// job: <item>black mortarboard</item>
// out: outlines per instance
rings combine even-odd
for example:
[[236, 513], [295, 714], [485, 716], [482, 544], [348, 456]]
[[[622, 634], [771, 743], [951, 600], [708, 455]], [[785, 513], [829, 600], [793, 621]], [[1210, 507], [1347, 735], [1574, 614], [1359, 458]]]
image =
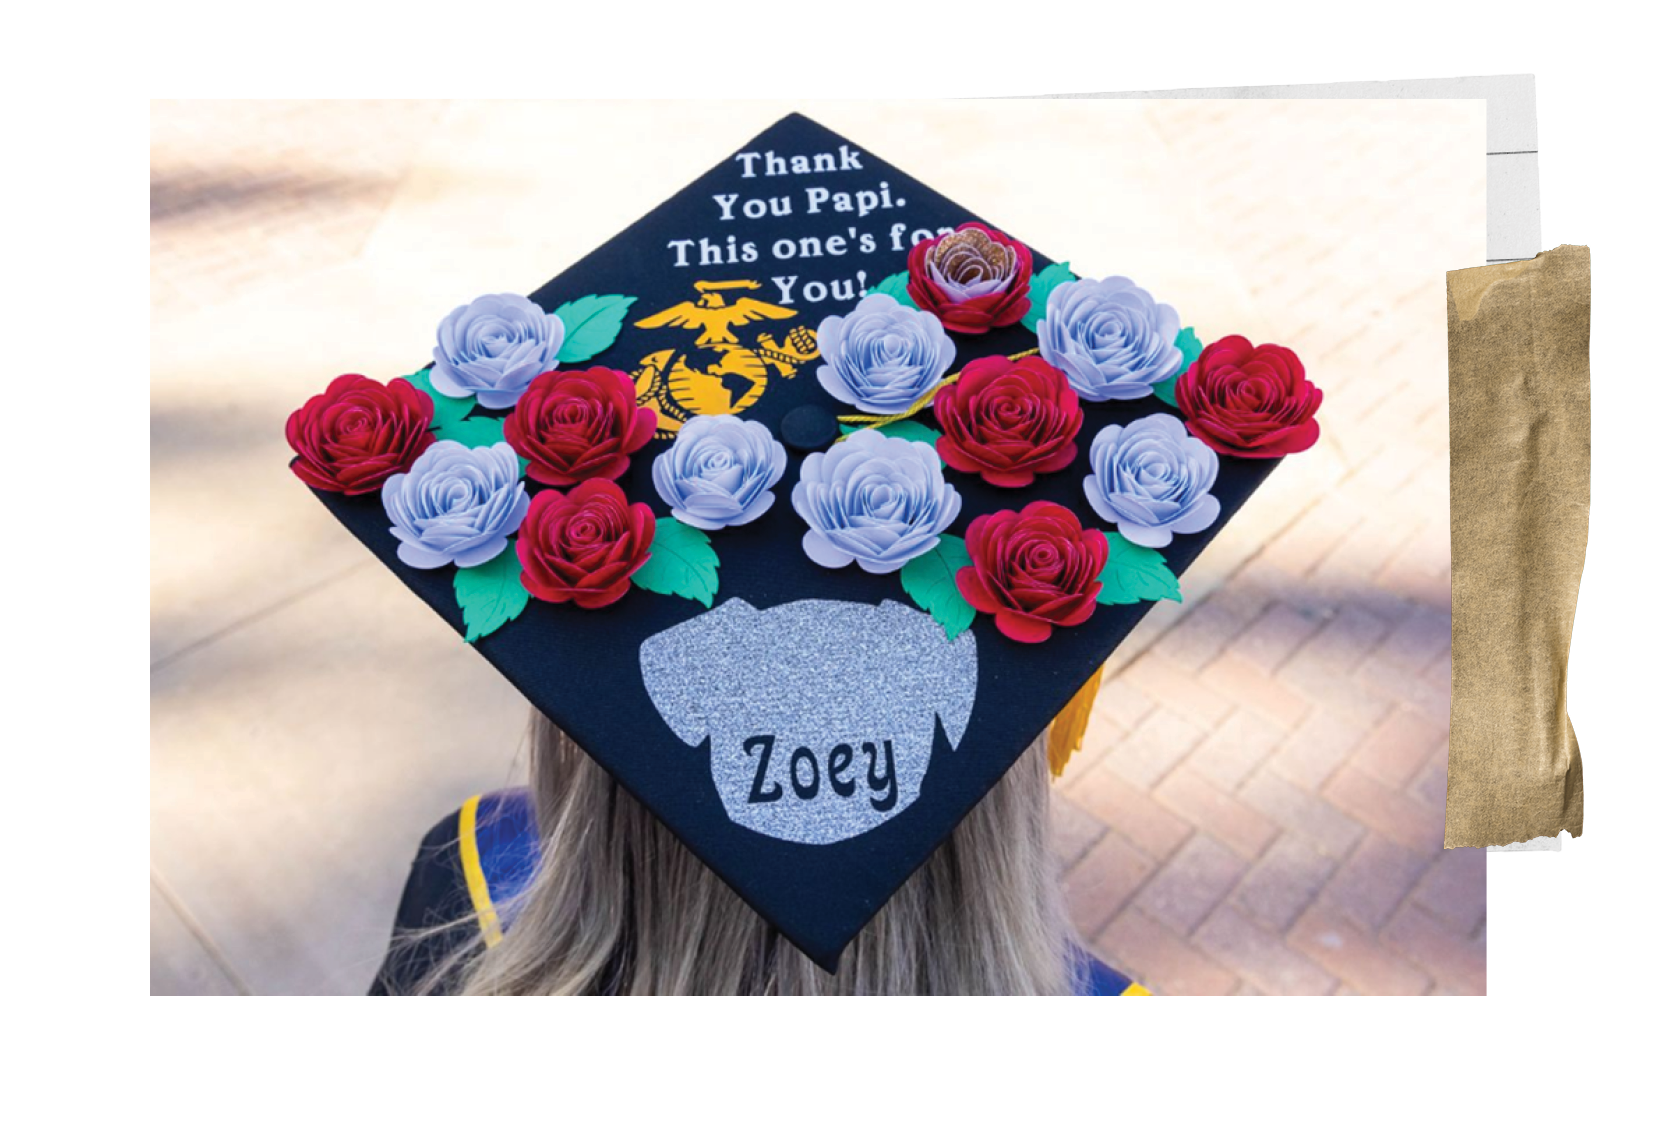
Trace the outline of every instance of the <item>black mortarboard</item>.
[[344, 375], [290, 418], [293, 467], [344, 525], [769, 921], [825, 968], [1084, 685], [1158, 598], [1181, 599], [1176, 580], [1285, 454], [1314, 444], [1319, 397], [1291, 352], [1231, 336], [1204, 346], [1162, 300], [1162, 284], [1078, 277], [851, 142], [796, 114], [783, 119], [529, 297], [495, 294], [460, 307], [441, 322], [432, 367], [387, 384]]

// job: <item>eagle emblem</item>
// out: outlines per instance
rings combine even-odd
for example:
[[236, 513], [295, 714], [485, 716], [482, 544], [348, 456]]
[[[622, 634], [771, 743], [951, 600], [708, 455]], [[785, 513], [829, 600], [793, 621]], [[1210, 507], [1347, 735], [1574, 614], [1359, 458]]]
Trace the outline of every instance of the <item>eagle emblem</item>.
[[659, 438], [671, 438], [689, 417], [702, 414], [736, 414], [748, 408], [761, 397], [774, 372], [785, 378], [794, 377], [800, 365], [817, 357], [815, 333], [801, 324], [788, 331], [782, 343], [772, 333], [759, 334], [753, 346], [742, 345], [734, 329], [760, 321], [778, 321], [795, 317], [794, 310], [744, 295], [731, 301], [725, 296], [762, 287], [754, 280], [702, 281], [693, 284], [697, 300], [682, 302], [636, 322], [637, 328], [699, 331], [691, 348], [658, 350], [643, 357], [634, 376], [638, 405], [656, 410]]

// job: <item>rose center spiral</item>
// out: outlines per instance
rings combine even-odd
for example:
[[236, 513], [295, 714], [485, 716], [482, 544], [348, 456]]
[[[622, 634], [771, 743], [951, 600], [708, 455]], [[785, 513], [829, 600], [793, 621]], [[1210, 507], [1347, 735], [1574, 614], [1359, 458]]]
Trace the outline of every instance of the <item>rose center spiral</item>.
[[568, 523], [563, 535], [564, 542], [573, 549], [582, 550], [594, 547], [607, 539], [607, 531], [604, 524], [591, 514], [581, 513], [573, 517]]
[[883, 520], [894, 520], [901, 516], [906, 505], [906, 493], [898, 484], [886, 481], [875, 481], [864, 486], [860, 502], [865, 516], [879, 518]]
[[1006, 428], [1024, 424], [1034, 420], [1037, 412], [1037, 403], [1031, 396], [1019, 394], [1003, 394], [988, 409], [988, 414], [997, 425]]
[[1019, 552], [1019, 565], [1026, 573], [1043, 578], [1051, 578], [1060, 572], [1064, 564], [1063, 554], [1054, 542], [1046, 540], [1028, 542]]
[[437, 503], [444, 515], [472, 508], [479, 500], [476, 484], [460, 476], [453, 476], [448, 478], [440, 489]]
[[594, 403], [578, 400], [571, 400], [558, 404], [554, 412], [554, 420], [557, 425], [568, 426], [582, 426], [600, 420], [600, 412]]
[[701, 473], [709, 475], [723, 472], [735, 468], [737, 460], [733, 451], [725, 448], [721, 448], [712, 450], [699, 459], [698, 466]]
[[978, 230], [967, 230], [945, 237], [932, 252], [932, 267], [948, 281], [964, 286], [1006, 278], [1013, 268], [1013, 251]]

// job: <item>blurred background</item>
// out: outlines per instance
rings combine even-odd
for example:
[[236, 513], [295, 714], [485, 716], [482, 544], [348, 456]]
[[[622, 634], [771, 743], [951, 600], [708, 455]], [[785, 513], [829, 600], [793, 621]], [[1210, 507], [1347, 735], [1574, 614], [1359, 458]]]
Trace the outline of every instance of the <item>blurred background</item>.
[[356, 993], [365, 990], [383, 951], [404, 872], [423, 832], [472, 793], [521, 781], [525, 701], [329, 518], [287, 470], [284, 418], [340, 372], [394, 376], [427, 362], [438, 318], [480, 292], [533, 289], [792, 109], [806, 112], [1085, 275], [1128, 274], [1174, 305], [1207, 342], [1230, 332], [1294, 347], [1325, 394], [1320, 446], [1285, 463], [1185, 578], [1186, 604], [1161, 603], [1111, 660], [1085, 746], [1056, 790], [1055, 806], [1072, 913], [1099, 955], [1160, 994], [1484, 993], [1486, 920], [1483, 852], [1441, 849], [1450, 655], [1444, 271], [1486, 258], [1483, 101], [1068, 101], [916, 104], [155, 102], [152, 112], [152, 993]]

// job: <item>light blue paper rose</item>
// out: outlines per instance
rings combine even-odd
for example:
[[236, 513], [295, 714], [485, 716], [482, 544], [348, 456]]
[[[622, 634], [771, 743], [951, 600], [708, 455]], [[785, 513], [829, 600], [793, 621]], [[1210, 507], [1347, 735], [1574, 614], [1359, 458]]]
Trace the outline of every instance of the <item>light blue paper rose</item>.
[[464, 568], [484, 564], [506, 549], [508, 535], [519, 527], [531, 503], [521, 481], [520, 460], [507, 443], [471, 448], [455, 441], [442, 440], [429, 447], [408, 473], [391, 476], [382, 489], [382, 504], [392, 524], [391, 532], [400, 542], [396, 556], [404, 563], [418, 569], [435, 569], [451, 563]]
[[787, 463], [786, 451], [763, 424], [729, 415], [691, 417], [680, 429], [671, 447], [653, 460], [652, 475], [656, 492], [671, 508], [673, 518], [698, 529], [713, 531], [749, 523], [764, 514], [774, 503], [773, 486], [783, 477]]
[[1112, 277], [1101, 280], [1085, 279], [1060, 284], [1048, 295], [1045, 316], [1036, 329], [1042, 357], [1067, 375], [1074, 390], [1085, 400], [1133, 399], [1151, 395], [1154, 386], [1179, 372], [1183, 353], [1174, 345], [1181, 325], [1175, 308], [1154, 302], [1152, 296], [1125, 277]]
[[1220, 514], [1220, 501], [1209, 492], [1218, 476], [1219, 456], [1204, 443], [1190, 436], [1180, 418], [1161, 413], [1132, 421], [1128, 426], [1107, 425], [1094, 438], [1089, 453], [1091, 472], [1084, 480], [1084, 491], [1094, 510], [1130, 542], [1152, 549], [1169, 545], [1175, 533], [1196, 533], [1211, 526]]
[[902, 305], [889, 295], [874, 293], [864, 297], [849, 315], [825, 317], [817, 331], [818, 346], [825, 363], [817, 368], [818, 382], [835, 398], [870, 414], [901, 414], [940, 383], [955, 358], [955, 346], [936, 315]]
[[473, 398], [485, 409], [512, 408], [534, 378], [555, 367], [565, 334], [563, 321], [520, 295], [508, 293], [486, 295], [452, 311], [439, 325], [430, 382], [439, 393], [451, 398]]
[[869, 573], [889, 573], [938, 545], [938, 537], [958, 516], [962, 501], [957, 491], [945, 481], [941, 463], [932, 445], [884, 435], [865, 428], [836, 443], [824, 454], [810, 454], [804, 461], [791, 504], [810, 527], [803, 539], [804, 551], [814, 562], [828, 568], [842, 568], [854, 560]]

